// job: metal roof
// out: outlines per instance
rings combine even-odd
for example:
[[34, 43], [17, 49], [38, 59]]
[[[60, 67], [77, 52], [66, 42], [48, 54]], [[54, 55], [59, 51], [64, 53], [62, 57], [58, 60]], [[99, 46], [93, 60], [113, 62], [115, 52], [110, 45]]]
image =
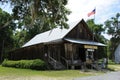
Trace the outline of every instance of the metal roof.
[[34, 37], [24, 45], [21, 47], [25, 47], [37, 44], [41, 43], [45, 43], [50, 42], [52, 41], [61, 39], [71, 31], [80, 21], [83, 21], [81, 20], [68, 24], [69, 25], [69, 29], [64, 29], [56, 28], [46, 32], [39, 34]]
[[65, 40], [72, 43], [84, 44], [89, 45], [102, 46], [106, 46], [106, 45], [98, 42], [90, 41], [82, 40], [74, 39], [67, 38], [63, 39]]

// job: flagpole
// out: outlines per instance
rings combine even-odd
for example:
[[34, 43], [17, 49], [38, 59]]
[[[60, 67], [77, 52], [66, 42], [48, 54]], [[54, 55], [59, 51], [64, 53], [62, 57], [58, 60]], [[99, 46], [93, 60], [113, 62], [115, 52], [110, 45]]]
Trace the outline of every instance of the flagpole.
[[[95, 19], [96, 7], [95, 7], [93, 11], [89, 13], [88, 12], [88, 17], [94, 14], [93, 22], [95, 25]], [[94, 42], [94, 28], [92, 26], [92, 30], [91, 28], [93, 34], [92, 39]]]
[[95, 13], [94, 15], [94, 24], [95, 22]]
[[[96, 11], [96, 7], [95, 6], [94, 10], [95, 8], [94, 19], [93, 21], [95, 25], [95, 17]], [[94, 32], [94, 27], [93, 30], [93, 44], [94, 42], [94, 37], [95, 33]], [[94, 59], [94, 55], [93, 57], [94, 51], [92, 51], [93, 61]]]
[[[93, 9], [95, 9], [94, 20], [93, 19], [95, 25], [95, 17], [96, 11], [96, 7]], [[93, 30], [93, 42], [94, 40], [94, 34], [95, 36], [94, 31], [94, 27]]]
[[93, 9], [95, 9], [94, 20], [94, 24], [95, 22], [95, 17], [96, 11], [96, 7]]

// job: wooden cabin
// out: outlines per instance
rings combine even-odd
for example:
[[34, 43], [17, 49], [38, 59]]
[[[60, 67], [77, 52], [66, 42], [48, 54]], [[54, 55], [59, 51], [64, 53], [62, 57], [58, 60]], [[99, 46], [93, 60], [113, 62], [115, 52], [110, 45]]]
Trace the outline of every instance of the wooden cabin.
[[100, 53], [96, 51], [100, 48], [98, 47], [104, 47], [105, 45], [101, 43], [99, 43], [93, 34], [88, 27], [88, 26], [82, 18], [82, 20], [74, 22], [69, 24], [69, 29], [64, 29], [56, 28], [52, 30], [39, 34], [34, 37], [24, 45], [23, 46], [23, 47], [12, 52], [10, 52], [9, 59], [15, 60], [26, 59], [38, 59], [38, 58], [42, 59], [51, 64], [54, 68], [55, 69], [73, 69], [77, 67], [83, 68], [82, 67], [82, 65], [87, 64], [92, 64], [97, 58], [97, 54]]

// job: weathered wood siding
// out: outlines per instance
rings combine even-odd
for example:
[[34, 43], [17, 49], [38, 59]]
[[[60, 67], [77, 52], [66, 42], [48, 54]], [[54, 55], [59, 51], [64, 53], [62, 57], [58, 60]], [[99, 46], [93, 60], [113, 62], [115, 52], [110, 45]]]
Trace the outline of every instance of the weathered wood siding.
[[[78, 27], [76, 27], [69, 32], [68, 35], [65, 36], [65, 38], [69, 38], [78, 39], [89, 40], [93, 40], [93, 36], [88, 28], [87, 26], [86, 28], [86, 25], [82, 23], [77, 24], [79, 25], [75, 25]], [[95, 37], [94, 40], [96, 41]]]
[[47, 45], [48, 49], [47, 52], [48, 56], [50, 56], [56, 60], [60, 61], [62, 55], [63, 56], [64, 55], [64, 51], [62, 50], [64, 50], [64, 46], [61, 44], [51, 44]]
[[40, 45], [42, 44], [38, 45], [37, 45], [25, 48], [14, 50], [16, 51], [11, 51], [9, 54], [8, 59], [13, 60], [17, 60], [28, 59], [26, 60], [33, 59], [44, 59], [44, 45]]

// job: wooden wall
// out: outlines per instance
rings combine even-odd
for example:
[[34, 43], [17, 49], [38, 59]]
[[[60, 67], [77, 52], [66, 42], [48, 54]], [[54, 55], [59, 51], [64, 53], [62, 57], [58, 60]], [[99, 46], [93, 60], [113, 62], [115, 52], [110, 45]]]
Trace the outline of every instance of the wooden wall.
[[41, 44], [39, 45], [31, 46], [29, 47], [20, 49], [13, 51], [10, 52], [9, 55], [8, 59], [13, 60], [17, 60], [28, 59], [26, 60], [35, 59], [42, 59], [44, 60], [49, 57], [46, 57], [46, 54], [57, 60], [60, 61], [61, 58], [59, 57], [64, 56], [64, 45], [62, 44], [47, 44], [45, 45]]
[[16, 60], [27, 59], [27, 60], [32, 59], [40, 59], [38, 58], [45, 59], [43, 58], [44, 54], [44, 45], [37, 45], [35, 46], [28, 47], [26, 48], [18, 49], [14, 51], [11, 51], [9, 54], [8, 59], [12, 60]]
[[[93, 36], [90, 31], [85, 24], [81, 23], [77, 24], [79, 25], [75, 25], [78, 27], [76, 27], [69, 32], [68, 35], [65, 36], [65, 38], [71, 38], [78, 39], [89, 40], [93, 40]], [[95, 39], [95, 38], [94, 37], [94, 39]]]

